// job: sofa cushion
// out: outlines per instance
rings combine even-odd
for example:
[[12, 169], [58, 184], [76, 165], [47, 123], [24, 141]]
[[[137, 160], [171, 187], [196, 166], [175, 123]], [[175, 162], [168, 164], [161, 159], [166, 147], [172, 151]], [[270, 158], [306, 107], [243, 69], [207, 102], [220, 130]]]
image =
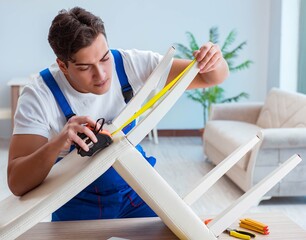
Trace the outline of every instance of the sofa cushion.
[[293, 92], [284, 91], [279, 89], [273, 88], [269, 93], [267, 97], [264, 105], [260, 113], [256, 124], [262, 128], [283, 128], [302, 127], [306, 127], [306, 95]]
[[[228, 156], [240, 146], [248, 142], [251, 138], [255, 136], [260, 129], [261, 128], [256, 125], [244, 122], [237, 121], [217, 120], [212, 121], [208, 121], [205, 128], [204, 137], [205, 141], [209, 142], [210, 144], [224, 154], [224, 156]], [[236, 164], [243, 169], [246, 169], [248, 163], [245, 159], [249, 159], [249, 153], [241, 161]]]

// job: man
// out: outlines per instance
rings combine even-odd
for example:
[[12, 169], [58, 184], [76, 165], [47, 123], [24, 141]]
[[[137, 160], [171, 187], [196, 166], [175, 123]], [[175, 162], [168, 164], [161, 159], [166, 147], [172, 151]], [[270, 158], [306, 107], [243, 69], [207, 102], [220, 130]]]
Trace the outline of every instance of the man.
[[[114, 58], [115, 54], [109, 49], [103, 23], [100, 18], [81, 8], [76, 7], [68, 11], [63, 10], [55, 17], [50, 28], [48, 39], [51, 46], [57, 57], [56, 64], [52, 65], [49, 70], [41, 72], [33, 82], [24, 88], [19, 100], [15, 118], [15, 124], [9, 152], [8, 173], [8, 182], [10, 189], [15, 195], [20, 196], [31, 190], [43, 182], [54, 164], [68, 153], [71, 146], [77, 145], [86, 152], [89, 148], [78, 134], [82, 133], [88, 136], [93, 142], [97, 142], [97, 137], [85, 124], [94, 126], [97, 119], [103, 117], [106, 121], [111, 120], [120, 113], [129, 99], [125, 99], [122, 92], [122, 81], [115, 69], [118, 59]], [[111, 168], [51, 216], [53, 221], [64, 220], [77, 220], [107, 218], [157, 216], [112, 168]], [[228, 75], [228, 67], [218, 46], [211, 43], [207, 43], [194, 53], [200, 69], [199, 73], [188, 88], [202, 88], [221, 83]], [[131, 88], [136, 93], [163, 57], [158, 54], [149, 51], [127, 50], [120, 50], [118, 57], [122, 59], [126, 75]], [[190, 60], [174, 59], [166, 80], [166, 84], [176, 76], [189, 64]], [[146, 157], [141, 147], [136, 146], [152, 166], [156, 163], [154, 157]]]

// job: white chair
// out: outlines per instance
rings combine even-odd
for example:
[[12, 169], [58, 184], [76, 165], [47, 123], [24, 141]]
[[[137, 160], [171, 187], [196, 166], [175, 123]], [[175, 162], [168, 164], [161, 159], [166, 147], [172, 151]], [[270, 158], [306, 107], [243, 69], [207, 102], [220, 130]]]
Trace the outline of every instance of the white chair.
[[[248, 142], [240, 147], [219, 165], [201, 179], [201, 183], [186, 196], [184, 201], [146, 160], [135, 147], [160, 120], [175, 103], [199, 71], [197, 65], [193, 64], [177, 84], [169, 90], [167, 97], [161, 100], [157, 106], [153, 108], [149, 115], [126, 135], [119, 131], [117, 135], [113, 134], [114, 143], [91, 157], [84, 158], [77, 155], [76, 150], [73, 151], [53, 167], [44, 182], [36, 188], [19, 198], [12, 195], [0, 202], [0, 239], [15, 239], [51, 213], [67, 202], [112, 166], [127, 182], [177, 236], [178, 238], [194, 240], [201, 239], [214, 240], [240, 216], [297, 165], [302, 161], [298, 155], [293, 156], [236, 201], [216, 217], [206, 226], [203, 222], [195, 213], [190, 206], [242, 157], [260, 141], [259, 137], [254, 137]], [[153, 74], [147, 81], [145, 85], [111, 124], [106, 126], [110, 132], [116, 131], [131, 117], [147, 95], [156, 78]], [[173, 57], [173, 48], [166, 56], [155, 71], [155, 75], [163, 71], [162, 67], [167, 65], [166, 57]]]
[[152, 141], [152, 139], [155, 144], [156, 144], [160, 143], [158, 141], [158, 134], [157, 129], [155, 126], [150, 133], [148, 135], [149, 140]]
[[1, 121], [3, 119], [10, 119], [11, 117], [11, 110], [8, 108], [0, 108], [0, 117]]
[[[151, 142], [153, 140], [154, 143], [157, 144], [159, 143], [158, 138], [158, 133], [156, 125], [148, 134], [148, 137]], [[145, 102], [145, 103], [147, 102], [158, 93], [158, 89], [154, 89], [149, 95]], [[145, 118], [152, 110], [154, 108], [155, 104], [153, 106], [144, 113], [142, 114], [141, 118]]]

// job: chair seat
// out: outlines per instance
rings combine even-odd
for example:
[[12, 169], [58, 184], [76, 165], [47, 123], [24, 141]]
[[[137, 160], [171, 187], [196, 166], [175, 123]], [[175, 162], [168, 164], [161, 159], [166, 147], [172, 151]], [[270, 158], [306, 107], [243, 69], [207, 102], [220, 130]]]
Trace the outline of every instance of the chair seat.
[[[244, 122], [239, 121], [217, 120], [212, 121], [208, 121], [205, 127], [205, 132], [204, 137], [206, 142], [207, 142], [215, 148], [219, 150], [224, 156], [228, 156], [236, 149], [251, 139], [261, 128], [256, 125]], [[249, 159], [249, 153], [242, 159], [236, 165], [243, 169], [246, 169], [248, 163], [245, 159]]]

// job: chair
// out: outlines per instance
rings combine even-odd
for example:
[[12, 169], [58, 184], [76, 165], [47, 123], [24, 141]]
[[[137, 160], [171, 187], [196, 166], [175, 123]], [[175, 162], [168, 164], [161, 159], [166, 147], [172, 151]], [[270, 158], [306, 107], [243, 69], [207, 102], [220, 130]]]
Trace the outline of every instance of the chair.
[[[146, 160], [135, 147], [160, 120], [183, 93], [199, 71], [198, 67], [193, 62], [191, 66], [185, 73], [180, 81], [170, 90], [168, 95], [152, 110], [150, 114], [126, 135], [119, 131], [117, 135], [113, 135], [114, 141], [111, 145], [94, 155], [89, 160], [77, 155], [76, 150], [73, 151], [54, 166], [43, 183], [19, 198], [12, 195], [0, 202], [0, 210], [2, 214], [0, 220], [0, 239], [14, 239], [32, 227], [43, 218], [64, 204], [112, 166], [180, 239], [201, 239], [214, 240], [240, 216], [264, 194], [299, 164], [302, 160], [298, 155], [294, 155], [274, 171], [267, 176], [255, 187], [241, 197], [216, 217], [206, 226], [203, 222], [193, 211], [189, 205], [195, 201], [248, 151], [261, 140], [255, 136], [248, 142], [238, 149], [202, 179], [201, 184], [189, 193], [183, 200]], [[114, 131], [133, 115], [139, 104], [147, 95], [157, 77], [148, 79], [145, 85], [111, 124], [106, 126], [108, 131]], [[167, 65], [167, 56], [171, 55], [168, 60], [172, 59], [174, 49], [172, 48], [153, 73], [158, 76], [158, 70]]]
[[0, 108], [0, 117], [1, 121], [3, 119], [10, 119], [11, 117], [11, 110], [8, 108]]
[[[159, 143], [158, 138], [158, 133], [157, 128], [155, 125], [154, 128], [148, 133], [148, 137], [151, 142], [153, 140], [154, 143], [157, 144]], [[145, 102], [146, 103], [153, 97], [158, 93], [158, 89], [154, 88], [156, 89], [152, 90], [152, 91], [147, 98]], [[146, 117], [153, 109], [156, 104], [155, 103], [152, 107], [142, 114], [141, 119]]]
[[[244, 156], [231, 170], [227, 172], [227, 176], [243, 190], [247, 191], [261, 179], [282, 163], [287, 158], [294, 153], [299, 154], [302, 158], [306, 156], [306, 95], [294, 92], [290, 92], [274, 88], [268, 94], [265, 103], [239, 103], [217, 104], [212, 106], [210, 118], [205, 127], [205, 131], [203, 137], [204, 151], [207, 157], [212, 163], [217, 165], [231, 152], [254, 135], [257, 134], [262, 140], [261, 144]], [[304, 161], [288, 176], [266, 194], [267, 197], [280, 196], [306, 196], [306, 165]]]

